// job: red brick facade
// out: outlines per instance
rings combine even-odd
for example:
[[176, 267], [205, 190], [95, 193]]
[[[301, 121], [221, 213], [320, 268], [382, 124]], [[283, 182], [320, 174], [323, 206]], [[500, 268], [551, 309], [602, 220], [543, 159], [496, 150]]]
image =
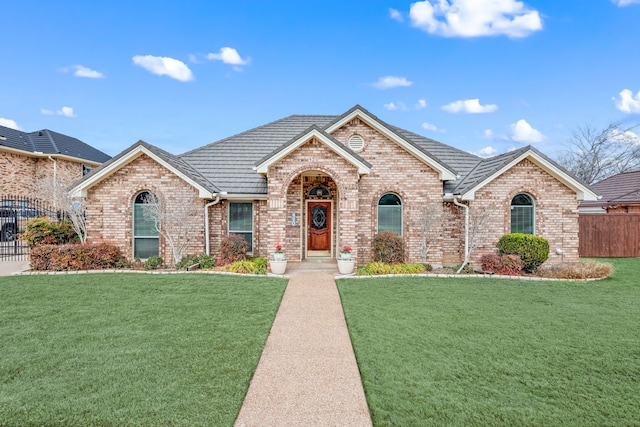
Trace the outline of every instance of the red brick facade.
[[[430, 232], [436, 238], [425, 261], [435, 266], [460, 264], [464, 258], [464, 210], [444, 200], [442, 182], [437, 171], [356, 117], [332, 133], [332, 137], [344, 145], [353, 134], [364, 138], [364, 147], [356, 153], [371, 165], [369, 173], [361, 174], [356, 166], [330, 148], [330, 144], [312, 135], [294, 150], [270, 165], [267, 172], [268, 195], [252, 199], [223, 199], [209, 207], [209, 236], [211, 253], [215, 254], [223, 237], [228, 234], [228, 206], [235, 201], [253, 202], [253, 239], [254, 255], [270, 257], [278, 244], [284, 245], [287, 258], [295, 262], [307, 258], [307, 203], [315, 197], [308, 192], [314, 186], [320, 184], [329, 190], [329, 196], [323, 199], [331, 202], [331, 257], [336, 259], [342, 245], [349, 245], [358, 264], [372, 260], [371, 244], [378, 227], [378, 202], [385, 193], [393, 193], [402, 200], [402, 229], [408, 262], [422, 262], [420, 224], [428, 206], [441, 211], [441, 216]], [[475, 192], [475, 199], [467, 202], [472, 216], [479, 212], [487, 212], [488, 218], [483, 229], [480, 243], [471, 260], [476, 266], [482, 254], [496, 251], [496, 243], [502, 235], [510, 232], [510, 206], [513, 196], [522, 192], [531, 195], [535, 203], [535, 233], [549, 240], [553, 261], [575, 261], [578, 257], [578, 202], [574, 192], [533, 162], [525, 159]], [[196, 189], [148, 156], [143, 155], [121, 167], [88, 190], [88, 241], [108, 241], [118, 244], [128, 257], [132, 257], [132, 209], [134, 197], [141, 191], [148, 190], [172, 201], [172, 195], [187, 193], [197, 195]], [[190, 246], [189, 254], [205, 252], [204, 206], [212, 199], [199, 199], [199, 239]], [[170, 260], [169, 248], [161, 239], [160, 256]]]

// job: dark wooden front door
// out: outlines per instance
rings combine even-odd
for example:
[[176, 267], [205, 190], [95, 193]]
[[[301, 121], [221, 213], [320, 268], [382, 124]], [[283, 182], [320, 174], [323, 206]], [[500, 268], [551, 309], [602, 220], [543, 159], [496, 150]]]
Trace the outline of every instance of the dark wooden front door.
[[331, 202], [308, 202], [307, 221], [308, 240], [307, 245], [307, 249], [310, 251], [329, 251], [331, 243]]

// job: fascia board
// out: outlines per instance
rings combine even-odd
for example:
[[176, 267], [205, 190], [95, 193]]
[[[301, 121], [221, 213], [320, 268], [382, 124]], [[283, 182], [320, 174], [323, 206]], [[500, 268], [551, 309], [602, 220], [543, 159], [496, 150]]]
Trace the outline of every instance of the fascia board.
[[508, 170], [523, 160], [527, 158], [565, 185], [575, 192], [577, 201], [597, 201], [599, 196], [581, 183], [546, 160], [533, 151], [527, 151], [522, 154], [467, 191], [460, 197], [464, 200], [475, 200], [475, 192], [479, 190], [488, 184]]
[[39, 152], [35, 152], [17, 149], [10, 147], [4, 146], [0, 146], [0, 152], [4, 151], [9, 153], [31, 158], [49, 158], [49, 157], [57, 159], [70, 161], [74, 163], [85, 164], [92, 166], [98, 166], [102, 164], [102, 163], [80, 158], [62, 154], [48, 154]]
[[305, 134], [293, 143], [287, 146], [286, 148], [257, 166], [255, 168], [258, 173], [266, 175], [269, 167], [293, 152], [306, 142], [314, 137], [317, 139], [345, 160], [357, 168], [360, 175], [365, 175], [370, 173], [370, 168], [355, 158], [333, 141], [329, 139], [323, 134], [316, 129], [314, 129]]
[[395, 142], [407, 151], [439, 173], [439, 177], [441, 181], [450, 180], [457, 180], [457, 175], [443, 167], [432, 159], [397, 135], [381, 123], [357, 108], [351, 113], [335, 123], [326, 129], [327, 133], [331, 134], [345, 124], [357, 117], [361, 119], [377, 131], [389, 139]]

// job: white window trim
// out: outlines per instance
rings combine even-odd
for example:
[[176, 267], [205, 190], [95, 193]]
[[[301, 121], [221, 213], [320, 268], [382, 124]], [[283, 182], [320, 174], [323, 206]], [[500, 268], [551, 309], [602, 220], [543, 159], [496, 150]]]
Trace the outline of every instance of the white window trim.
[[[131, 216], [132, 224], [131, 222], [132, 240], [132, 244], [131, 248], [132, 250], [131, 255], [134, 260], [136, 257], [135, 253], [136, 239], [141, 239], [145, 238], [149, 239], [154, 238], [158, 240], [158, 256], [160, 256], [160, 234], [158, 231], [158, 236], [137, 236], [135, 228], [135, 212], [136, 200], [139, 195], [146, 192], [153, 195], [157, 198], [154, 192], [150, 190], [142, 190], [136, 193], [131, 204], [132, 208]], [[146, 260], [149, 258], [140, 258], [140, 260]]]

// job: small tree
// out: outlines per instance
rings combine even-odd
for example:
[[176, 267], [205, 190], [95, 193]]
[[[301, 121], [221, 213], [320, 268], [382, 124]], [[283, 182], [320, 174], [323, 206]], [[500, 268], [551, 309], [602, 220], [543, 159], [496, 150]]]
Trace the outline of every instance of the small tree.
[[59, 178], [56, 179], [45, 179], [40, 182], [36, 191], [38, 197], [51, 203], [55, 209], [63, 213], [65, 217], [71, 221], [72, 227], [82, 245], [86, 243], [87, 236], [86, 213], [86, 199], [82, 198], [72, 197], [69, 187], [71, 183]]
[[169, 205], [166, 198], [155, 196], [150, 193], [144, 198], [143, 214], [146, 218], [153, 222], [159, 233], [170, 247], [174, 264], [178, 264], [185, 255], [192, 244], [199, 236], [198, 228], [200, 224], [199, 216], [201, 204], [195, 196], [183, 193], [173, 195], [171, 198], [171, 204]]
[[430, 249], [437, 240], [438, 236], [437, 229], [442, 220], [443, 214], [442, 205], [439, 203], [430, 203], [424, 205], [419, 213], [418, 217], [414, 223], [414, 227], [420, 232], [420, 254], [422, 264], [427, 264], [427, 257]]
[[468, 224], [463, 225], [462, 230], [463, 234], [465, 232], [465, 228], [467, 228], [467, 241], [465, 257], [463, 263], [457, 271], [458, 274], [467, 266], [473, 253], [482, 242], [488, 231], [487, 225], [490, 214], [490, 210], [487, 209], [481, 210], [466, 208], [470, 210], [465, 214], [468, 214]]

